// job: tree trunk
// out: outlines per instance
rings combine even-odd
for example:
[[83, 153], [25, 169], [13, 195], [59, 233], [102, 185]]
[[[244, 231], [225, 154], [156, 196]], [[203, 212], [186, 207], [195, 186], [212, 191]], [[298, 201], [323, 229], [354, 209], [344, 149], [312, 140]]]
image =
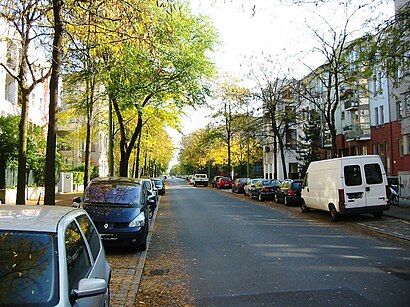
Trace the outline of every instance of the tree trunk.
[[50, 80], [50, 92], [49, 115], [46, 155], [45, 176], [45, 192], [44, 205], [55, 205], [55, 182], [56, 184], [55, 176], [56, 171], [55, 167], [56, 147], [56, 122], [59, 81], [61, 62], [61, 51], [63, 31], [63, 25], [61, 19], [61, 10], [63, 3], [61, 0], [53, 0], [54, 28], [53, 48], [52, 55], [52, 70]]
[[108, 160], [109, 176], [114, 176], [114, 146], [113, 137], [114, 139], [113, 132], [113, 120], [112, 111], [113, 113], [112, 106], [112, 102], [110, 98], [109, 100], [109, 111], [108, 118], [109, 122], [108, 127], [109, 131], [108, 136], [109, 137], [108, 144]]
[[137, 148], [136, 157], [135, 162], [136, 160], [135, 167], [135, 177], [138, 178], [140, 177], [140, 155], [141, 147], [140, 149], [141, 141], [141, 132], [138, 137]]
[[27, 142], [28, 120], [28, 98], [29, 92], [24, 89], [20, 89], [21, 93], [21, 114], [19, 128], [19, 135], [18, 158], [18, 169], [17, 186], [16, 205], [25, 205], [25, 192], [26, 184], [27, 162]]

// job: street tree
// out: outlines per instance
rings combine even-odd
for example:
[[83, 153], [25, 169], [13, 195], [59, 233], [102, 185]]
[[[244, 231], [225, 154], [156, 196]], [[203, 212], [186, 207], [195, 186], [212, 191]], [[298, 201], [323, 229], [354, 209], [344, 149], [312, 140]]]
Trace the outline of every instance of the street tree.
[[215, 135], [219, 136], [226, 144], [227, 152], [227, 158], [228, 174], [231, 174], [232, 170], [231, 155], [231, 144], [233, 137], [239, 130], [241, 116], [237, 116], [245, 110], [249, 103], [250, 97], [250, 90], [240, 85], [239, 81], [231, 78], [227, 78], [218, 85], [218, 89], [216, 92], [216, 97], [220, 102], [216, 107], [216, 111], [213, 116], [217, 121], [218, 119], [222, 122], [216, 122], [215, 126], [223, 127], [223, 129], [218, 129], [219, 133]]
[[296, 82], [288, 77], [288, 72], [284, 69], [281, 61], [281, 57], [275, 57], [268, 55], [261, 60], [253, 59], [248, 63], [249, 67], [249, 77], [253, 80], [256, 85], [253, 94], [256, 99], [262, 102], [263, 118], [266, 131], [266, 137], [271, 137], [273, 144], [273, 178], [278, 179], [278, 166], [276, 162], [278, 159], [278, 154], [280, 154], [282, 163], [282, 171], [286, 180], [287, 172], [287, 168], [285, 160], [286, 138], [290, 139], [289, 131], [297, 123], [297, 114], [296, 110], [300, 103], [298, 96], [294, 90]]
[[[313, 48], [312, 52], [321, 56], [324, 60], [324, 64], [319, 67], [311, 69], [308, 64], [310, 71], [308, 75], [302, 83], [298, 83], [298, 87], [294, 89], [301, 98], [312, 105], [315, 109], [320, 111], [323, 120], [325, 124], [323, 130], [330, 135], [331, 149], [331, 155], [334, 157], [338, 156], [337, 147], [337, 134], [336, 113], [340, 104], [340, 93], [343, 88], [350, 88], [356, 90], [366, 90], [366, 84], [362, 82], [363, 75], [361, 71], [361, 67], [353, 67], [351, 60], [353, 42], [371, 26], [371, 20], [363, 17], [361, 25], [357, 26], [357, 19], [363, 14], [367, 17], [367, 13], [371, 12], [375, 6], [375, 1], [362, 1], [358, 3], [351, 1], [338, 3], [339, 10], [333, 10], [335, 17], [328, 15], [324, 16], [314, 13], [311, 20], [318, 18], [321, 22], [321, 28], [307, 24], [307, 26], [317, 41], [317, 45]], [[323, 6], [328, 3], [322, 3]], [[323, 31], [323, 24], [325, 28]]]
[[[151, 18], [147, 18], [146, 23], [138, 26], [141, 32], [139, 39], [126, 43], [110, 69], [106, 84], [109, 97], [113, 107], [120, 130], [120, 176], [128, 176], [128, 163], [135, 144], [142, 130], [143, 122], [143, 116], [146, 107], [166, 108], [168, 103], [180, 107], [187, 105], [196, 105], [204, 102], [206, 96], [209, 92], [208, 79], [212, 77], [214, 72], [214, 66], [206, 52], [211, 50], [216, 42], [216, 37], [214, 29], [208, 21], [202, 17], [196, 17], [191, 14], [187, 5], [172, 3], [167, 5], [163, 3], [159, 6], [152, 6], [151, 14], [156, 14]], [[122, 113], [129, 108], [135, 108], [139, 113], [132, 134], [127, 135], [124, 118]]]
[[389, 77], [394, 81], [396, 86], [402, 83], [408, 82], [410, 75], [409, 65], [410, 61], [410, 2], [406, 2], [399, 8], [394, 16], [380, 24], [375, 30], [368, 33], [355, 42], [354, 48], [357, 48], [360, 52], [356, 64], [361, 66], [367, 74], [367, 78], [374, 78], [374, 71], [379, 71]]
[[6, 21], [6, 26], [11, 34], [8, 44], [13, 54], [9, 54], [5, 62], [1, 62], [0, 64], [9, 75], [18, 82], [19, 94], [19, 101], [21, 108], [20, 122], [19, 126], [18, 163], [18, 172], [16, 204], [25, 205], [25, 193], [27, 162], [27, 141], [29, 101], [30, 94], [38, 84], [45, 82], [50, 74], [50, 68], [41, 56], [37, 57], [29, 52], [36, 50], [40, 52], [39, 46], [45, 37], [44, 26], [46, 23], [46, 15], [50, 8], [47, 1], [41, 0], [29, 0], [21, 1], [5, 0], [0, 3], [0, 18]]
[[321, 140], [321, 126], [320, 124], [321, 118], [319, 113], [313, 109], [309, 111], [308, 120], [303, 125], [303, 135], [301, 136], [301, 140], [298, 145], [299, 149], [299, 171], [303, 178], [310, 163], [314, 161], [320, 160], [320, 151], [322, 147]]

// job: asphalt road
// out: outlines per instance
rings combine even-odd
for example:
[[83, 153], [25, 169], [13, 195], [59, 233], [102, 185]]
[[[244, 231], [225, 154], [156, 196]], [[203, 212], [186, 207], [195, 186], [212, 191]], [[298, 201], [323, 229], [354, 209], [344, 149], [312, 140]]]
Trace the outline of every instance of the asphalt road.
[[167, 196], [174, 211], [175, 223], [179, 224], [178, 238], [183, 246], [185, 260], [188, 265], [186, 269], [190, 277], [190, 292], [195, 297], [195, 306], [259, 306], [264, 305], [289, 306], [408, 306], [410, 299], [410, 245], [406, 242], [364, 231], [349, 221], [333, 224], [326, 215], [303, 215], [283, 207], [263, 205], [257, 201], [208, 188], [189, 186], [185, 180], [168, 180]]

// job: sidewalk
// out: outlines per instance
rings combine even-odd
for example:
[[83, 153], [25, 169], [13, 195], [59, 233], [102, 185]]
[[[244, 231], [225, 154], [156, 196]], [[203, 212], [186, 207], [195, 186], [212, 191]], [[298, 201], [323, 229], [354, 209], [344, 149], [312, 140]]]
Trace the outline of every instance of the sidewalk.
[[[82, 196], [83, 192], [73, 192], [71, 193], [57, 193], [55, 199], [56, 205], [59, 206], [72, 206], [73, 202], [72, 199], [78, 196]], [[38, 201], [38, 199], [29, 199], [31, 200], [26, 200], [26, 204], [29, 205], [37, 205]], [[39, 204], [39, 205], [43, 205], [44, 204], [44, 200], [45, 199], [41, 198]]]
[[386, 211], [384, 211], [384, 215], [386, 216], [403, 219], [408, 220], [410, 220], [410, 206], [406, 205], [402, 205], [398, 206], [390, 206], [390, 209]]

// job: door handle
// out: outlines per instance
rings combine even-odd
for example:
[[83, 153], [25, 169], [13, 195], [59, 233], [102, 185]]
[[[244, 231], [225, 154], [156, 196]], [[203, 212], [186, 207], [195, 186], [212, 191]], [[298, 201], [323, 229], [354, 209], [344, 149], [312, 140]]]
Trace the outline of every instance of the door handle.
[[370, 187], [366, 187], [366, 191], [369, 192], [370, 191]]

